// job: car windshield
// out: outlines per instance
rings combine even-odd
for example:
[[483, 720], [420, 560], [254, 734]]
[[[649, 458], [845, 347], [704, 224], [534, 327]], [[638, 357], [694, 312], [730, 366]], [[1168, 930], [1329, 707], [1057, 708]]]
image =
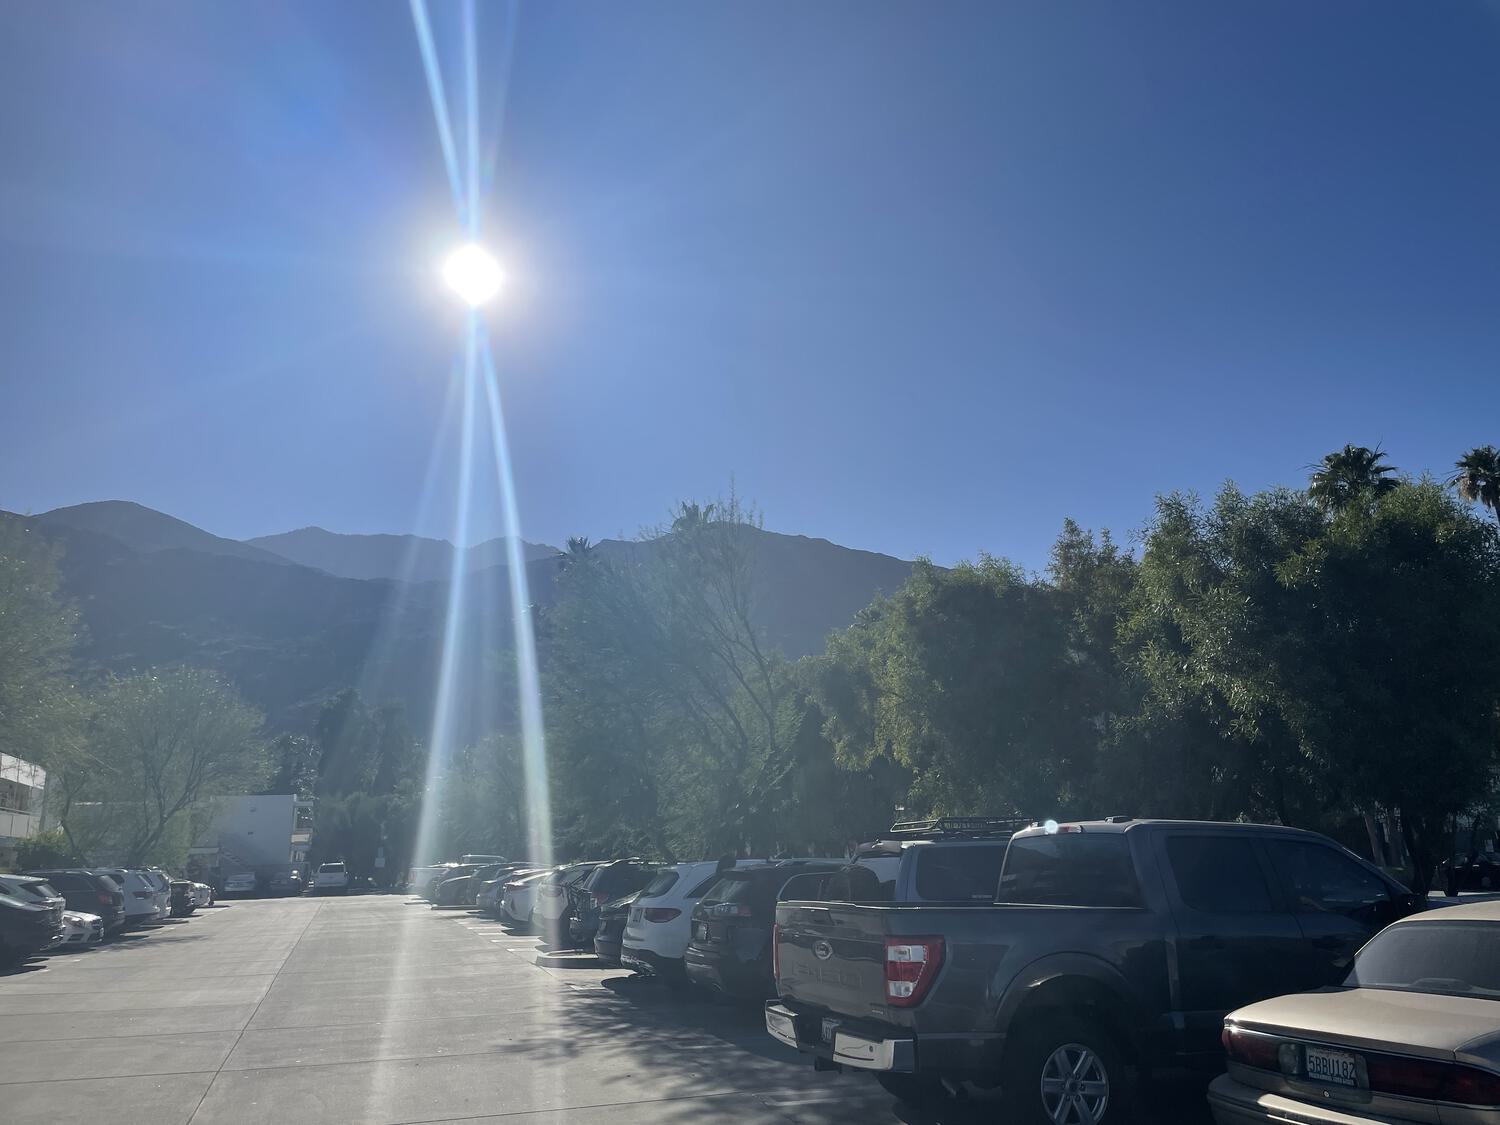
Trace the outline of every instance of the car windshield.
[[1434, 919], [1390, 926], [1365, 945], [1356, 958], [1344, 982], [1345, 986], [1500, 999], [1500, 922]]

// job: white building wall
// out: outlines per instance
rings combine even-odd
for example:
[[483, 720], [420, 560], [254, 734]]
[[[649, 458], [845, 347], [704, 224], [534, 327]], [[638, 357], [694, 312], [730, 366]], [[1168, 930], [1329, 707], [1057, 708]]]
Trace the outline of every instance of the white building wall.
[[38, 765], [17, 757], [0, 753], [0, 841], [18, 841], [31, 837], [42, 829], [43, 800], [46, 782], [46, 771]]
[[219, 866], [226, 872], [241, 870], [283, 869], [302, 860], [305, 853], [306, 834], [298, 832], [298, 809], [310, 806], [309, 802], [288, 794], [228, 797], [218, 799], [210, 828], [195, 842], [194, 850], [217, 848], [219, 852]]

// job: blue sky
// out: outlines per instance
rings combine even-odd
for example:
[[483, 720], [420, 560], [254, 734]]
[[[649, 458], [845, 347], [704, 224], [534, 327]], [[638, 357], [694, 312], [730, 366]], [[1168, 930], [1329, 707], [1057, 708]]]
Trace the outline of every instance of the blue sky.
[[[985, 550], [1040, 567], [1064, 515], [1128, 536], [1161, 490], [1301, 482], [1306, 464], [1347, 441], [1383, 445], [1402, 470], [1444, 472], [1463, 449], [1500, 438], [1500, 8], [1478, 2], [891, 2], [621, 3], [554, 0], [520, 7], [480, 2], [483, 135], [498, 142], [485, 222], [515, 281], [493, 320], [527, 538], [617, 535], [659, 521], [676, 498], [714, 496], [733, 480], [773, 528], [945, 563]], [[451, 419], [444, 416], [460, 317], [435, 282], [436, 262], [457, 237], [407, 4], [398, 0], [200, 5], [71, 2], [0, 7], [0, 507], [26, 512], [98, 498], [131, 498], [237, 538], [314, 523], [340, 531], [450, 531]], [[458, 6], [433, 0], [440, 49], [456, 82]], [[499, 529], [493, 492], [480, 489], [476, 537]]]

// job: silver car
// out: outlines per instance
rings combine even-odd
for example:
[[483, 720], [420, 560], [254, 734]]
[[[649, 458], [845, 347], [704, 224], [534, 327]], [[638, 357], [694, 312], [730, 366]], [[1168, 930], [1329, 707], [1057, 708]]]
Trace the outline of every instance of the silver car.
[[1363, 1123], [1421, 1122], [1430, 1125], [1500, 1124], [1500, 902], [1486, 902], [1419, 913], [1388, 926], [1359, 950], [1343, 986], [1260, 1001], [1228, 1014], [1223, 1035], [1229, 1070], [1210, 1085], [1209, 1100], [1218, 1125], [1260, 1125], [1295, 1122], [1301, 1125], [1359, 1125]]

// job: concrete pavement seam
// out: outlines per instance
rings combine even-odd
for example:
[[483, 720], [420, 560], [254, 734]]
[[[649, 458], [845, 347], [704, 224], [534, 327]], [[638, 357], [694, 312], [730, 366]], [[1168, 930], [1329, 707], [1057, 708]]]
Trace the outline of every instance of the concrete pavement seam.
[[[279, 967], [277, 973], [272, 975], [272, 980], [254, 1010], [241, 1028], [234, 1042], [215, 1071], [188, 1120], [186, 1125], [192, 1125], [213, 1086], [223, 1072], [224, 1066], [242, 1039], [245, 1031], [253, 1021], [276, 982], [276, 978], [279, 974]], [[292, 956], [312, 923], [323, 910], [326, 903], [319, 902], [316, 909], [312, 911], [283, 960], [283, 964]]]

